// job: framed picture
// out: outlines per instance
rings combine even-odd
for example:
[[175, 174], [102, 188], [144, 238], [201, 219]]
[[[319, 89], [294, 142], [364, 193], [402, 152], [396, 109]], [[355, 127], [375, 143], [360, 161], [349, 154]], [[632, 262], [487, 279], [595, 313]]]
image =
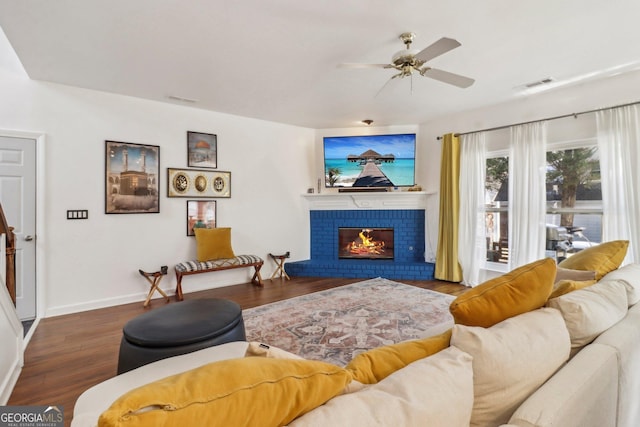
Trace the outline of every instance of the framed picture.
[[188, 162], [188, 167], [192, 167], [217, 168], [217, 136], [218, 135], [187, 131], [187, 138]]
[[231, 198], [231, 173], [224, 171], [214, 171], [198, 169], [189, 169], [167, 168], [168, 190], [168, 197], [174, 197]]
[[187, 236], [195, 236], [194, 228], [216, 228], [216, 201], [210, 201], [188, 200], [187, 203]]
[[105, 214], [145, 213], [159, 213], [159, 180], [160, 146], [146, 145], [106, 140], [105, 145]]

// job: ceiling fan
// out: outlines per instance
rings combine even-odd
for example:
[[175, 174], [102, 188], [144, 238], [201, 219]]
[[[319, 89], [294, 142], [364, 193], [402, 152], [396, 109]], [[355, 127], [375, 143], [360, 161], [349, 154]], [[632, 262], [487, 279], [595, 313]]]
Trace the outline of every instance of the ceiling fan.
[[427, 77], [462, 88], [466, 88], [472, 85], [475, 80], [467, 77], [431, 67], [425, 65], [426, 62], [460, 46], [459, 42], [453, 39], [444, 37], [422, 50], [411, 49], [411, 45], [416, 35], [412, 32], [404, 32], [399, 37], [407, 48], [394, 54], [389, 64], [371, 64], [345, 63], [337, 66], [341, 68], [392, 68], [400, 72], [391, 77], [390, 81], [397, 78], [413, 77], [414, 70], [422, 76]]

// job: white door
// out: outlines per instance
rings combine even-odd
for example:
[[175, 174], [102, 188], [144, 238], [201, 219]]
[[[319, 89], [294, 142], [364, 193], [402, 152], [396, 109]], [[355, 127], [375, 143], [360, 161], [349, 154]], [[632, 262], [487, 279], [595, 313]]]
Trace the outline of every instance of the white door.
[[8, 224], [14, 228], [16, 247], [16, 304], [18, 315], [21, 320], [33, 319], [36, 315], [36, 261], [35, 257], [36, 217], [36, 139], [0, 136], [0, 199]]

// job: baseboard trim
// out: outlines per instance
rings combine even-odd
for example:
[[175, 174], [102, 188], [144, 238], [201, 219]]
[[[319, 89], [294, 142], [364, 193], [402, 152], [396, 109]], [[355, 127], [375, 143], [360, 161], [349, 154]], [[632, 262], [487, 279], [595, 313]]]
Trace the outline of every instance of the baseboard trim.
[[[135, 293], [102, 299], [98, 299], [74, 304], [56, 306], [45, 309], [44, 318], [70, 314], [120, 305], [138, 302], [142, 305], [146, 298], [148, 291], [144, 291]], [[206, 274], [189, 276], [189, 278], [184, 280], [183, 284], [184, 291], [189, 293], [248, 282], [250, 275], [246, 271], [228, 270], [217, 272], [215, 274], [216, 280], [213, 284], [210, 277]], [[175, 294], [175, 288], [168, 289], [162, 288], [164, 292], [172, 298]], [[159, 293], [155, 293], [152, 302], [163, 298]], [[187, 280], [188, 284], [184, 283]]]
[[[53, 307], [46, 309], [45, 313], [45, 317], [52, 317], [69, 314], [98, 309], [119, 305], [137, 302], [143, 303], [147, 295], [146, 291], [138, 293], [103, 299], [68, 305]], [[173, 290], [162, 289], [170, 296], [174, 294]], [[159, 297], [162, 298], [159, 294], [155, 294]], [[152, 301], [156, 299], [158, 298], [153, 298]]]
[[12, 367], [3, 380], [2, 385], [0, 389], [0, 405], [3, 406], [7, 404], [20, 375], [22, 368], [21, 361], [18, 357], [14, 362]]

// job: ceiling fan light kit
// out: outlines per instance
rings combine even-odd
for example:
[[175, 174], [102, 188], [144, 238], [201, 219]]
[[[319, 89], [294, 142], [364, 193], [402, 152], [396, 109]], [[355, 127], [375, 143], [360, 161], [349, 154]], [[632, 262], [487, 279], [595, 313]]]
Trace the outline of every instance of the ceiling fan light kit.
[[413, 75], [414, 71], [422, 76], [427, 77], [462, 88], [466, 88], [470, 86], [474, 83], [474, 79], [446, 71], [432, 68], [424, 65], [429, 61], [462, 45], [457, 40], [444, 37], [422, 50], [412, 49], [411, 46], [415, 37], [415, 33], [411, 32], [404, 32], [399, 37], [404, 44], [406, 48], [394, 54], [389, 64], [360, 64], [350, 63], [340, 64], [339, 67], [348, 68], [392, 68], [400, 72], [391, 77], [391, 79], [409, 77]]

